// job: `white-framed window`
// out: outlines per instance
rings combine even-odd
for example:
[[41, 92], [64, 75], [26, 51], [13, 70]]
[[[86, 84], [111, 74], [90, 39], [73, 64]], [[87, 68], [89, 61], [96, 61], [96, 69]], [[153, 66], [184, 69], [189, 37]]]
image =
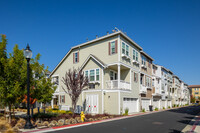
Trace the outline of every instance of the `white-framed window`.
[[60, 98], [61, 98], [60, 101], [61, 103], [65, 103], [65, 95], [61, 95]]
[[54, 86], [55, 85], [59, 85], [59, 76], [55, 76], [53, 77], [52, 78]]
[[134, 48], [133, 51], [133, 60], [138, 61], [138, 53]]
[[124, 54], [128, 56], [129, 56], [129, 45], [123, 42], [122, 43], [122, 54]]
[[96, 69], [96, 81], [99, 81], [99, 69]]
[[75, 52], [74, 54], [73, 52], [73, 63], [78, 63], [79, 61], [79, 52]]
[[146, 85], [147, 87], [151, 87], [151, 78], [150, 78], [146, 76]]
[[126, 45], [123, 41], [122, 43], [122, 54], [125, 54], [126, 52], [126, 48], [125, 50]]
[[87, 76], [89, 80], [90, 81], [99, 81], [100, 79], [100, 70], [98, 67], [97, 69], [85, 70], [85, 74], [84, 72], [85, 76]]
[[111, 54], [115, 54], [116, 52], [116, 48], [115, 41], [114, 41], [112, 42], [111, 43]]
[[90, 81], [95, 81], [95, 70], [90, 70]]
[[129, 45], [126, 45], [126, 55], [129, 56]]
[[146, 66], [146, 57], [142, 56], [142, 65]]
[[138, 73], [135, 73], [134, 71], [134, 81], [137, 82], [138, 80]]
[[110, 80], [117, 80], [117, 72], [113, 71], [110, 71]]

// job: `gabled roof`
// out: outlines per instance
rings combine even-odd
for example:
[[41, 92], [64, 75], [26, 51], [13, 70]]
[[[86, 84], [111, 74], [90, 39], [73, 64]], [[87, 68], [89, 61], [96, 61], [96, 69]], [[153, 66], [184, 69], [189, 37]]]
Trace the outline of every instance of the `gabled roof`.
[[146, 56], [153, 61], [154, 61], [154, 59], [146, 53], [144, 51], [140, 51], [142, 54]]
[[91, 54], [90, 54], [86, 60], [84, 62], [80, 68], [81, 69], [84, 67], [91, 58], [93, 59], [104, 68], [105, 68], [105, 64], [99, 59], [95, 56]]
[[189, 85], [188, 88], [200, 88], [200, 85]]
[[142, 50], [142, 47], [141, 47], [135, 42], [125, 34], [123, 32], [119, 31], [113, 33], [100, 37], [95, 39], [81, 44], [79, 45], [77, 45], [71, 48], [63, 58], [57, 65], [51, 73], [50, 76], [52, 76], [52, 75], [63, 62], [71, 52], [73, 49], [79, 48], [83, 46], [88, 45], [95, 42], [105, 39], [106, 39], [113, 36], [117, 35], [121, 35], [122, 36], [126, 39], [132, 43], [137, 47], [140, 49], [138, 50]]

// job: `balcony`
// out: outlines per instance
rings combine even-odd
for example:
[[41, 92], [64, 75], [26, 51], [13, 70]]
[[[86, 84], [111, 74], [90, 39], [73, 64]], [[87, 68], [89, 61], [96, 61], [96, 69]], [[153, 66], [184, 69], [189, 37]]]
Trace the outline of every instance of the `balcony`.
[[107, 81], [106, 84], [106, 88], [108, 89], [112, 89], [112, 90], [116, 89], [119, 90], [117, 89], [126, 90], [131, 90], [131, 87], [129, 82], [125, 82], [124, 80], [120, 80], [119, 87], [118, 84], [118, 80], [110, 80], [112, 81]]
[[147, 90], [147, 87], [142, 85], [140, 87], [140, 93], [142, 94], [146, 94]]

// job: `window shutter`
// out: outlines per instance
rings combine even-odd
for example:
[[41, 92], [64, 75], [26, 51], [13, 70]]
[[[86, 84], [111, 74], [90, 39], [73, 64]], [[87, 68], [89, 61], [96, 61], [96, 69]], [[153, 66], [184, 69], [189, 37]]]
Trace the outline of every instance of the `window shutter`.
[[117, 47], [118, 49], [117, 44], [117, 39], [115, 42], [115, 53], [117, 53]]
[[79, 62], [79, 52], [77, 52], [77, 62]]
[[73, 53], [73, 63], [75, 63], [75, 53]]
[[109, 55], [111, 55], [111, 43], [109, 41], [109, 43], [108, 46], [109, 44], [108, 49]]

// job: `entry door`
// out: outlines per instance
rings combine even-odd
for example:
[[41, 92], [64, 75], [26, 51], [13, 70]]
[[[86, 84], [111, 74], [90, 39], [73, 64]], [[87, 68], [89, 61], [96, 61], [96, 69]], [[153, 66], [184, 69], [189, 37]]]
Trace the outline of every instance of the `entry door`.
[[92, 94], [94, 95], [86, 95], [86, 111], [89, 113], [98, 113], [98, 95], [96, 94]]

